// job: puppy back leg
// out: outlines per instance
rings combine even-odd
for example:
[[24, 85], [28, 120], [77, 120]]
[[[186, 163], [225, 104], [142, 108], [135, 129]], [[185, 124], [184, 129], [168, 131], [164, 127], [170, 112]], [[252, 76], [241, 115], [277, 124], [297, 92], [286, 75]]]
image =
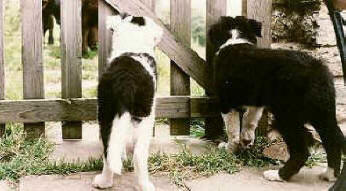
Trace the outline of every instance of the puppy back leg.
[[219, 144], [219, 148], [226, 147], [230, 152], [234, 152], [238, 149], [239, 145], [240, 135], [240, 123], [239, 112], [235, 110], [232, 110], [232, 111], [226, 114], [222, 114], [222, 117], [225, 124], [227, 136], [228, 138], [228, 143], [221, 143]]
[[130, 113], [126, 112], [120, 116], [116, 116], [114, 120], [110, 137], [109, 142], [107, 153], [107, 161], [112, 172], [121, 175], [122, 167], [122, 159], [126, 145], [127, 139], [128, 141], [129, 132], [131, 132], [132, 125], [131, 121], [131, 117]]
[[145, 118], [134, 127], [135, 135], [137, 139], [135, 144], [134, 153], [133, 160], [134, 158], [134, 164], [136, 175], [137, 173], [138, 181], [139, 185], [141, 189], [141, 191], [154, 191], [155, 189], [154, 185], [150, 182], [148, 172], [148, 162], [149, 150], [150, 142], [152, 134], [152, 130], [154, 125], [154, 121], [155, 119], [154, 114], [149, 115], [151, 116]]
[[109, 188], [113, 186], [113, 173], [109, 167], [109, 166], [104, 156], [103, 159], [103, 168], [102, 173], [98, 175], [94, 178], [93, 183], [92, 182], [93, 187], [103, 189]]
[[263, 111], [264, 108], [262, 107], [247, 107], [247, 112], [244, 114], [240, 138], [241, 139], [240, 142], [241, 146], [245, 148], [250, 146], [253, 145], [255, 138], [255, 131], [257, 127], [258, 123], [261, 118]]
[[309, 156], [309, 152], [308, 147], [304, 139], [305, 135], [304, 129], [304, 123], [296, 120], [299, 116], [296, 116], [292, 114], [286, 115], [291, 117], [280, 120], [280, 116], [276, 115], [275, 128], [279, 131], [288, 147], [289, 152], [290, 156], [289, 160], [286, 163], [279, 171], [273, 170], [265, 171], [264, 174], [265, 179], [272, 181], [280, 181], [289, 180], [293, 175], [297, 174], [304, 165]]
[[344, 137], [340, 129], [337, 125], [336, 119], [334, 117], [330, 116], [331, 117], [325, 117], [330, 119], [317, 120], [316, 118], [314, 125], [313, 123], [313, 125], [319, 134], [321, 138], [323, 146], [324, 147], [327, 154], [328, 167], [327, 168], [321, 175], [320, 173], [320, 179], [328, 181], [335, 181], [337, 176], [340, 174], [341, 158], [342, 149], [344, 138]]

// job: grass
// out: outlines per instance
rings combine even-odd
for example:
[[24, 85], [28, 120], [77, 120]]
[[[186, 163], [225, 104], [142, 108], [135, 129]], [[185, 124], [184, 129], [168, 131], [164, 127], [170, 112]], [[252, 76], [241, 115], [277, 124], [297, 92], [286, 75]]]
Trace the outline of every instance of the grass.
[[[16, 182], [20, 177], [28, 175], [60, 174], [65, 175], [77, 172], [93, 171], [102, 169], [102, 161], [99, 159], [90, 159], [89, 161], [72, 163], [61, 161], [56, 162], [48, 159], [53, 150], [54, 145], [46, 140], [41, 138], [33, 140], [27, 140], [23, 129], [23, 125], [15, 124], [8, 124], [5, 135], [0, 141], [0, 180], [8, 180]], [[199, 155], [195, 155], [185, 148], [180, 153], [171, 155], [157, 153], [149, 157], [149, 170], [152, 174], [161, 173], [168, 173], [173, 182], [179, 185], [185, 179], [203, 176], [210, 176], [219, 172], [232, 173], [239, 171], [242, 166], [262, 167], [271, 164], [275, 164], [275, 161], [265, 158], [261, 153], [267, 143], [262, 140], [256, 142], [256, 147], [248, 151], [237, 154], [231, 154], [223, 149], [218, 149], [214, 147], [210, 147], [206, 153]], [[124, 166], [126, 171], [133, 171], [133, 166], [131, 161], [125, 161]]]

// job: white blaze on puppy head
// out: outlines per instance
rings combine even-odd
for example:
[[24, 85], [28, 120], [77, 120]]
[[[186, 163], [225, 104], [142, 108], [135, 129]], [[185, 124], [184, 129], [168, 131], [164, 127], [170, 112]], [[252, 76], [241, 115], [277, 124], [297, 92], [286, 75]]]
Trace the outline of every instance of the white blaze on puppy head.
[[145, 17], [125, 16], [118, 15], [114, 16], [108, 16], [106, 22], [107, 28], [113, 32], [112, 39], [112, 51], [110, 59], [117, 57], [122, 54], [127, 52], [138, 53], [146, 52], [154, 56], [154, 48], [161, 40], [163, 33], [163, 29], [150, 18], [149, 17]]

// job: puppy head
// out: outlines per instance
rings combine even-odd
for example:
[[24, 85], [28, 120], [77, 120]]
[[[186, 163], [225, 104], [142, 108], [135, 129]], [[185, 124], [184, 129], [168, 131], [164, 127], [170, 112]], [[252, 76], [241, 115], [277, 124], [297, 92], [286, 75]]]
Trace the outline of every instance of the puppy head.
[[138, 46], [150, 46], [153, 48], [160, 42], [163, 35], [163, 29], [158, 25], [149, 17], [139, 17], [133, 16], [126, 14], [121, 14], [114, 16], [109, 16], [106, 21], [107, 28], [113, 32], [113, 43], [122, 43], [122, 46], [126, 46], [134, 43]]
[[[230, 17], [221, 17], [217, 23], [211, 26], [211, 27], [208, 32], [208, 40], [212, 43], [214, 47], [218, 48], [228, 40], [228, 39], [233, 38], [239, 38], [247, 40], [252, 43], [256, 44], [257, 42], [257, 38], [255, 37], [262, 37], [261, 32], [262, 28], [262, 24], [261, 23], [257, 21], [252, 19], [248, 19], [242, 16], [239, 16], [234, 18]], [[237, 33], [231, 32], [237, 29]], [[234, 35], [237, 34], [237, 36], [231, 36]]]

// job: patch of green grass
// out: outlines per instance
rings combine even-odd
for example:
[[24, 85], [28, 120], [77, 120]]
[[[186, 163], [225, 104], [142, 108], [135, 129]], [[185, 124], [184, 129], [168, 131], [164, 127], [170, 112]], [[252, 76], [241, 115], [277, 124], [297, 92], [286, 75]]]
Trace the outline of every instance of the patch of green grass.
[[263, 138], [257, 139], [254, 147], [250, 149], [234, 154], [230, 153], [224, 149], [220, 149], [213, 147], [208, 148], [209, 151], [200, 155], [194, 155], [185, 148], [181, 153], [170, 155], [159, 153], [152, 155], [149, 159], [149, 171], [153, 174], [162, 172], [169, 175], [172, 182], [181, 187], [185, 187], [184, 181], [188, 179], [204, 176], [210, 176], [219, 173], [227, 173], [232, 174], [239, 171], [243, 167], [263, 167], [279, 163], [275, 160], [269, 159], [262, 154], [263, 150], [270, 144]]
[[102, 160], [98, 159], [91, 159], [85, 162], [70, 163], [62, 162], [56, 162], [49, 160], [48, 156], [52, 153], [54, 145], [46, 140], [42, 138], [31, 140], [26, 140], [23, 125], [13, 124], [9, 124], [6, 129], [5, 136], [0, 139], [0, 180], [4, 180], [17, 181], [20, 177], [28, 175], [58, 174], [67, 174], [84, 171], [91, 171], [100, 170], [102, 167]]
[[200, 138], [204, 136], [205, 134], [205, 130], [204, 128], [205, 124], [203, 119], [191, 119], [191, 125], [190, 132], [190, 136], [197, 138]]

